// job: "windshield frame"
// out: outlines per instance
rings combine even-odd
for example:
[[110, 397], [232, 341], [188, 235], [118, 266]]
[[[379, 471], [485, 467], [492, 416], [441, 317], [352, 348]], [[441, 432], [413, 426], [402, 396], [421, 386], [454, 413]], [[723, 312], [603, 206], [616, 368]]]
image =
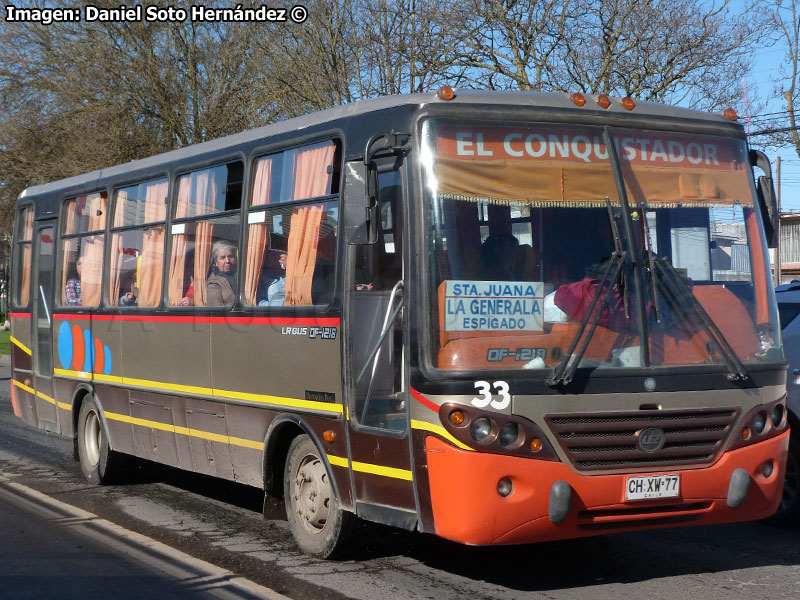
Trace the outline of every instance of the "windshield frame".
[[[444, 119], [453, 124], [461, 122], [482, 122], [490, 125], [525, 124], [551, 124], [572, 127], [591, 126], [610, 129], [609, 135], [614, 135], [614, 128], [694, 135], [709, 135], [743, 141], [749, 151], [744, 129], [739, 123], [665, 116], [604, 113], [595, 109], [578, 110], [544, 107], [483, 105], [477, 104], [453, 106], [431, 103], [420, 108], [413, 120], [414, 191], [417, 198], [414, 223], [420, 234], [414, 236], [421, 262], [415, 270], [420, 300], [415, 321], [418, 366], [426, 379], [436, 381], [499, 378], [528, 381], [540, 390], [551, 369], [533, 369], [526, 372], [518, 368], [476, 369], [442, 369], [437, 366], [435, 355], [438, 348], [435, 330], [431, 324], [434, 295], [431, 285], [432, 272], [426, 256], [430, 245], [429, 230], [431, 210], [427, 176], [422, 158], [426, 151], [427, 142], [423, 136], [424, 123], [434, 119]], [[576, 379], [585, 383], [590, 377], [603, 380], [616, 377], [643, 377], [654, 374], [729, 374], [728, 367], [720, 362], [703, 364], [602, 367], [581, 367], [577, 369]], [[777, 306], [769, 275], [769, 259], [761, 211], [755, 208], [765, 272], [767, 276], [767, 303], [771, 320], [777, 321]], [[755, 363], [747, 362], [747, 371], [759, 372], [785, 368], [787, 363], [782, 358]], [[754, 208], [758, 205], [752, 166], [748, 165], [745, 169]], [[625, 187], [618, 169], [613, 169], [616, 183]], [[781, 347], [780, 330], [775, 341]], [[641, 306], [643, 302], [637, 297], [637, 304]]]

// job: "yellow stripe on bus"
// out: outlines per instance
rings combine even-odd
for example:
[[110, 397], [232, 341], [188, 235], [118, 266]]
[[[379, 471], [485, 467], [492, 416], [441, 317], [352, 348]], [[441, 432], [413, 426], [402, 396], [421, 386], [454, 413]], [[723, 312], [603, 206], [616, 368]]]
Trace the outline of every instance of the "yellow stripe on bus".
[[390, 467], [354, 461], [350, 462], [347, 458], [326, 454], [331, 465], [347, 468], [351, 466], [354, 471], [410, 481], [414, 480], [411, 470]]
[[133, 425], [157, 429], [177, 434], [224, 443], [236, 446], [259, 450], [263, 450], [264, 442], [250, 440], [183, 427], [160, 422], [137, 418], [112, 412], [104, 411], [104, 414], [107, 419], [128, 423]]
[[126, 385], [130, 385], [157, 391], [174, 391], [200, 395], [242, 400], [278, 406], [320, 411], [335, 414], [343, 414], [343, 409], [341, 404], [330, 403], [267, 395], [225, 390], [217, 390], [210, 388], [179, 384], [174, 384], [134, 378], [114, 376], [62, 369], [54, 369], [55, 375], [85, 379], [94, 379], [98, 381]]
[[26, 346], [21, 342], [19, 340], [12, 336], [10, 336], [10, 342], [17, 346], [19, 348], [24, 352], [29, 355], [32, 355], [32, 351]]
[[62, 402], [58, 402], [53, 398], [41, 392], [36, 391], [32, 388], [16, 380], [13, 380], [13, 384], [23, 390], [44, 400], [49, 403], [57, 406], [65, 410], [71, 410], [72, 408], [71, 404], [64, 403]]
[[448, 432], [444, 427], [426, 422], [412, 419], [411, 422], [412, 429], [424, 430], [442, 436], [453, 444], [460, 448], [471, 451], [475, 451], [474, 450], [457, 439]]

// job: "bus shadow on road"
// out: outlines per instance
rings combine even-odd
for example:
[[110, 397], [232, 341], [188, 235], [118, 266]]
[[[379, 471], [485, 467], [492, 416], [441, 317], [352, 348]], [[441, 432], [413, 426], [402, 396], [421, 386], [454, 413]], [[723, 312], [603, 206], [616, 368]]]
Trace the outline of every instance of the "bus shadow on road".
[[[774, 527], [756, 522], [654, 530], [516, 546], [480, 547], [461, 545], [430, 535], [400, 530], [386, 526], [364, 523], [358, 543], [347, 560], [369, 563], [374, 560], [413, 559], [429, 567], [472, 580], [479, 580], [521, 591], [539, 591], [635, 583], [687, 575], [724, 573], [768, 566], [800, 566], [800, 529]], [[262, 513], [264, 495], [258, 488], [159, 465], [142, 469], [137, 482], [159, 482], [255, 513]], [[283, 518], [277, 509], [273, 518]]]
[[365, 560], [382, 555], [401, 555], [418, 560], [427, 566], [471, 579], [484, 581], [521, 591], [540, 591], [603, 585], [636, 583], [685, 575], [724, 573], [768, 566], [800, 566], [800, 529], [770, 527], [760, 522], [638, 532], [516, 546], [494, 547], [469, 547], [430, 536], [402, 532], [383, 532], [381, 537], [369, 543], [360, 559]]

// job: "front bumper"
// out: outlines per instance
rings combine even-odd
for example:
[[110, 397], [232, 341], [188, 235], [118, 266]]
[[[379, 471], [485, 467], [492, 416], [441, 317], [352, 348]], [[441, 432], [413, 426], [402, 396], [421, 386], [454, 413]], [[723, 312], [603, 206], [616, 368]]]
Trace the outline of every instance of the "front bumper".
[[[625, 483], [630, 474], [588, 475], [578, 473], [565, 463], [536, 460], [461, 450], [433, 436], [425, 438], [432, 508], [436, 535], [458, 542], [479, 545], [527, 543], [649, 528], [717, 523], [761, 519], [775, 513], [781, 498], [789, 435], [788, 430], [778, 436], [725, 454], [712, 466], [699, 469], [671, 469], [646, 475], [681, 473], [680, 497], [668, 499], [625, 501]], [[501, 478], [511, 479], [514, 491], [504, 498], [496, 490]], [[766, 461], [773, 461], [774, 470], [768, 478], [761, 471]], [[745, 496], [732, 502], [731, 493], [742, 495], [744, 486]]]

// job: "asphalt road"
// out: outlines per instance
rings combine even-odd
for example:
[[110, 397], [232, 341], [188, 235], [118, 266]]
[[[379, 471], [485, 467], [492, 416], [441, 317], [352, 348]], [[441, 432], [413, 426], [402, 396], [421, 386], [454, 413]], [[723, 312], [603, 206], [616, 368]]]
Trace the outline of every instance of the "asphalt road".
[[[334, 599], [524, 599], [528, 598], [614, 600], [623, 598], [715, 600], [721, 598], [800, 598], [800, 529], [777, 529], [758, 523], [683, 528], [634, 533], [509, 548], [469, 548], [429, 536], [373, 527], [365, 533], [355, 561], [327, 562], [308, 558], [297, 551], [282, 520], [264, 520], [260, 512], [262, 496], [257, 489], [163, 468], [124, 486], [96, 487], [86, 483], [72, 457], [72, 441], [28, 427], [12, 415], [7, 380], [0, 381], [0, 477], [80, 509], [297, 600], [317, 598]], [[159, 597], [182, 592], [173, 579], [187, 576], [164, 574], [163, 568], [160, 575], [150, 573], [140, 596]], [[13, 532], [15, 518], [0, 518], [0, 587], [5, 585], [2, 549]], [[29, 540], [34, 547], [49, 543], [45, 530]], [[0, 379], [8, 378], [8, 369], [0, 366]], [[37, 585], [36, 572], [31, 572], [30, 586]], [[158, 560], [139, 566], [151, 570]], [[97, 578], [112, 571], [97, 569]], [[99, 545], [116, 544], [104, 538]], [[0, 493], [0, 511], [6, 508]]]

